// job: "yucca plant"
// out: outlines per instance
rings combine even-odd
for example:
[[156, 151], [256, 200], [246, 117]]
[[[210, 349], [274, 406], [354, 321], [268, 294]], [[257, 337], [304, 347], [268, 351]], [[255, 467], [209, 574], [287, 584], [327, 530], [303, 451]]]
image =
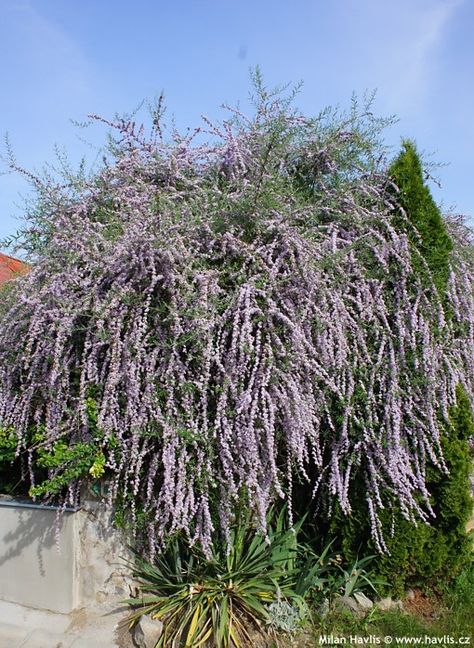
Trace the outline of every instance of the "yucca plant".
[[163, 633], [155, 647], [166, 648], [209, 646], [226, 648], [252, 645], [252, 632], [261, 633], [272, 624], [268, 605], [279, 600], [289, 601], [301, 610], [305, 609], [304, 599], [297, 591], [300, 580], [297, 534], [302, 522], [288, 529], [284, 524], [285, 510], [277, 516], [273, 515], [274, 522], [269, 521], [267, 536], [254, 526], [249, 515], [241, 516], [231, 529], [229, 541], [214, 544], [208, 558], [197, 545], [192, 547], [180, 537], [176, 537], [170, 542], [165, 551], [157, 556], [152, 564], [137, 555], [133, 575], [140, 582], [138, 594], [126, 602], [136, 609], [129, 619], [130, 628], [145, 614], [163, 622]]

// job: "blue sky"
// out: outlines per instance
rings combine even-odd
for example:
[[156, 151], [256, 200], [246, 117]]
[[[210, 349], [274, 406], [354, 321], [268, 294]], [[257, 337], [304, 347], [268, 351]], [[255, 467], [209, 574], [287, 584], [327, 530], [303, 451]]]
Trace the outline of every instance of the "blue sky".
[[[64, 148], [73, 162], [83, 155], [92, 163], [104, 133], [78, 131], [69, 120], [82, 120], [91, 111], [107, 117], [133, 110], [143, 98], [154, 98], [164, 89], [169, 115], [174, 114], [179, 127], [197, 125], [201, 114], [218, 117], [220, 103], [245, 100], [249, 91], [249, 68], [259, 64], [269, 85], [301, 80], [305, 83], [296, 103], [308, 114], [315, 114], [328, 104], [348, 107], [352, 91], [378, 90], [374, 111], [381, 115], [396, 114], [400, 122], [387, 133], [387, 140], [395, 146], [406, 136], [414, 138], [422, 151], [433, 153], [432, 160], [448, 164], [437, 171], [443, 187], [432, 191], [445, 208], [469, 215], [474, 223], [474, 122], [472, 115], [474, 100], [474, 38], [474, 0], [329, 0], [134, 0], [0, 0], [0, 134], [8, 133], [19, 164], [34, 169], [54, 160], [54, 144]], [[13, 234], [20, 224], [23, 203], [19, 195], [28, 193], [24, 181], [16, 175], [1, 175], [0, 180], [0, 238]]]

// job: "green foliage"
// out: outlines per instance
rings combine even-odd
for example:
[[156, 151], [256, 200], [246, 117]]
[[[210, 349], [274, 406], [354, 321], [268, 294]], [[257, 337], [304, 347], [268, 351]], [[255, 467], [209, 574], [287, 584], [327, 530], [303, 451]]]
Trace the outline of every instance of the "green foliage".
[[345, 596], [352, 596], [354, 593], [368, 591], [373, 593], [377, 593], [379, 587], [388, 584], [376, 577], [366, 569], [371, 562], [372, 564], [376, 554], [363, 557], [360, 559], [357, 557], [351, 561], [349, 565], [341, 564], [342, 559], [338, 560], [336, 564], [337, 569], [332, 576], [329, 581], [330, 588], [328, 593], [333, 596], [337, 594]]
[[[431, 273], [435, 285], [442, 300], [445, 294], [449, 272], [449, 256], [453, 245], [440, 211], [432, 197], [429, 188], [424, 182], [422, 165], [415, 144], [410, 141], [404, 141], [402, 151], [392, 164], [389, 170], [390, 175], [400, 190], [397, 200], [406, 213], [409, 222], [414, 229], [409, 228], [407, 233], [414, 247], [425, 261]], [[415, 257], [413, 263], [418, 272], [424, 273], [423, 262]], [[406, 222], [401, 218], [399, 224], [402, 228], [406, 228]]]
[[12, 428], [4, 428], [0, 427], [0, 494], [14, 495], [20, 490], [23, 482], [21, 466], [21, 459], [16, 456], [18, 445], [18, 440], [17, 436]]
[[456, 389], [457, 406], [453, 408], [450, 413], [450, 418], [454, 435], [456, 437], [460, 440], [464, 441], [474, 436], [474, 421], [472, 408], [467, 394], [464, 388], [460, 385]]
[[[60, 439], [49, 446], [42, 426], [38, 426], [31, 430], [31, 443], [32, 463], [37, 483], [28, 489], [28, 494], [32, 497], [54, 497], [58, 495], [75, 480], [84, 477], [98, 480], [106, 471], [105, 443], [102, 434], [97, 427], [97, 404], [93, 397], [88, 397], [86, 408], [91, 439], [71, 444], [67, 443], [65, 439]], [[23, 485], [22, 468], [25, 452], [20, 457], [16, 457], [18, 439], [14, 429], [0, 429], [0, 492], [11, 494], [26, 494], [21, 490]], [[114, 442], [113, 438], [107, 441], [108, 446], [113, 448]]]
[[[466, 525], [471, 514], [473, 505], [470, 493], [469, 477], [472, 463], [468, 442], [468, 438], [473, 434], [473, 421], [470, 403], [464, 390], [460, 385], [457, 390], [457, 405], [450, 410], [451, 425], [442, 436], [442, 447], [446, 465], [449, 471], [448, 476], [435, 466], [430, 467], [427, 483], [436, 517], [429, 525], [419, 521], [416, 525], [404, 518], [396, 506], [388, 506], [380, 514], [389, 553], [377, 556], [373, 565], [374, 570], [387, 585], [382, 590], [400, 596], [407, 585], [421, 585], [436, 584], [442, 579], [449, 581], [469, 563], [472, 549], [472, 537], [466, 531]], [[336, 509], [328, 532], [334, 534], [344, 556], [349, 559], [359, 551], [366, 555], [372, 548], [367, 512], [363, 493], [355, 489], [352, 494], [353, 512], [349, 518]], [[393, 524], [394, 533], [389, 533]]]
[[[72, 482], [83, 477], [100, 478], [105, 472], [106, 457], [104, 453], [105, 443], [102, 432], [98, 429], [97, 424], [98, 413], [96, 400], [90, 395], [86, 401], [86, 410], [91, 440], [69, 444], [61, 438], [50, 446], [45, 445], [44, 431], [38, 429], [32, 438], [36, 449], [35, 458], [35, 466], [49, 470], [47, 479], [29, 489], [29, 495], [35, 497], [58, 495]], [[113, 446], [113, 439], [107, 442], [108, 446]]]
[[457, 577], [444, 594], [444, 603], [446, 607], [446, 611], [442, 620], [445, 628], [452, 634], [461, 634], [474, 636], [474, 560], [471, 559], [470, 563]]
[[37, 465], [42, 468], [52, 469], [56, 471], [54, 475], [38, 485], [30, 488], [29, 494], [34, 497], [48, 495], [57, 495], [74, 480], [88, 474], [96, 479], [105, 473], [105, 456], [97, 447], [96, 443], [79, 443], [69, 446], [64, 441], [58, 441], [48, 450], [42, 448], [38, 449]]
[[5, 429], [0, 427], [0, 462], [13, 462], [15, 457], [15, 453], [18, 445], [18, 440], [13, 430], [10, 428]]

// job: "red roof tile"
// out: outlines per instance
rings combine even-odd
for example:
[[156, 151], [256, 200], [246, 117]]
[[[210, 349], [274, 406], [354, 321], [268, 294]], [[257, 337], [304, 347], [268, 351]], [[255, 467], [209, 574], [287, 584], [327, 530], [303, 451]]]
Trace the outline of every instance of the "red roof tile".
[[23, 262], [8, 256], [0, 253], [0, 284], [13, 278], [17, 275], [26, 272], [28, 266]]

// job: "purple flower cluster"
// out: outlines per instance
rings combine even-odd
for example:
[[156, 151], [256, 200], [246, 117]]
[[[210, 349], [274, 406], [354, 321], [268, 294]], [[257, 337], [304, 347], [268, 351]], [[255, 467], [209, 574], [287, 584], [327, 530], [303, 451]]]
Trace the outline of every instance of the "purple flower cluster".
[[[216, 525], [227, 534], [236, 504], [243, 501], [254, 509], [263, 528], [269, 506], [278, 498], [288, 499], [290, 513], [294, 483], [307, 483], [307, 490], [326, 511], [336, 499], [347, 514], [351, 512], [349, 489], [355, 473], [364, 480], [374, 540], [381, 551], [385, 548], [378, 512], [394, 499], [407, 519], [428, 520], [433, 513], [425, 481], [427, 462], [444, 467], [439, 434], [460, 382], [472, 396], [474, 383], [472, 356], [474, 335], [472, 269], [462, 224], [450, 223], [455, 242], [448, 298], [452, 316], [446, 318], [434, 284], [414, 271], [408, 237], [395, 227], [393, 196], [383, 162], [377, 162], [377, 149], [369, 161], [364, 148], [354, 157], [357, 123], [352, 121], [325, 128], [290, 112], [276, 100], [267, 97], [251, 120], [236, 112], [230, 121], [166, 141], [157, 126], [148, 137], [130, 121], [107, 122], [118, 133], [113, 156], [92, 179], [73, 187], [47, 182], [40, 186], [43, 236], [30, 274], [18, 279], [8, 304], [3, 306], [0, 329], [0, 425], [15, 428], [19, 450], [32, 454], [31, 430], [42, 425], [46, 448], [63, 438], [72, 444], [92, 438], [86, 403], [92, 394], [97, 403], [97, 424], [112, 481], [111, 495], [130, 503], [129, 514], [135, 521], [138, 510], [146, 514], [149, 545], [152, 552], [172, 533], [183, 530], [192, 541], [209, 547]], [[303, 169], [312, 193], [310, 199], [294, 186], [295, 169]], [[79, 484], [73, 483], [65, 498], [77, 498]], [[212, 143], [197, 141], [206, 129]]]

